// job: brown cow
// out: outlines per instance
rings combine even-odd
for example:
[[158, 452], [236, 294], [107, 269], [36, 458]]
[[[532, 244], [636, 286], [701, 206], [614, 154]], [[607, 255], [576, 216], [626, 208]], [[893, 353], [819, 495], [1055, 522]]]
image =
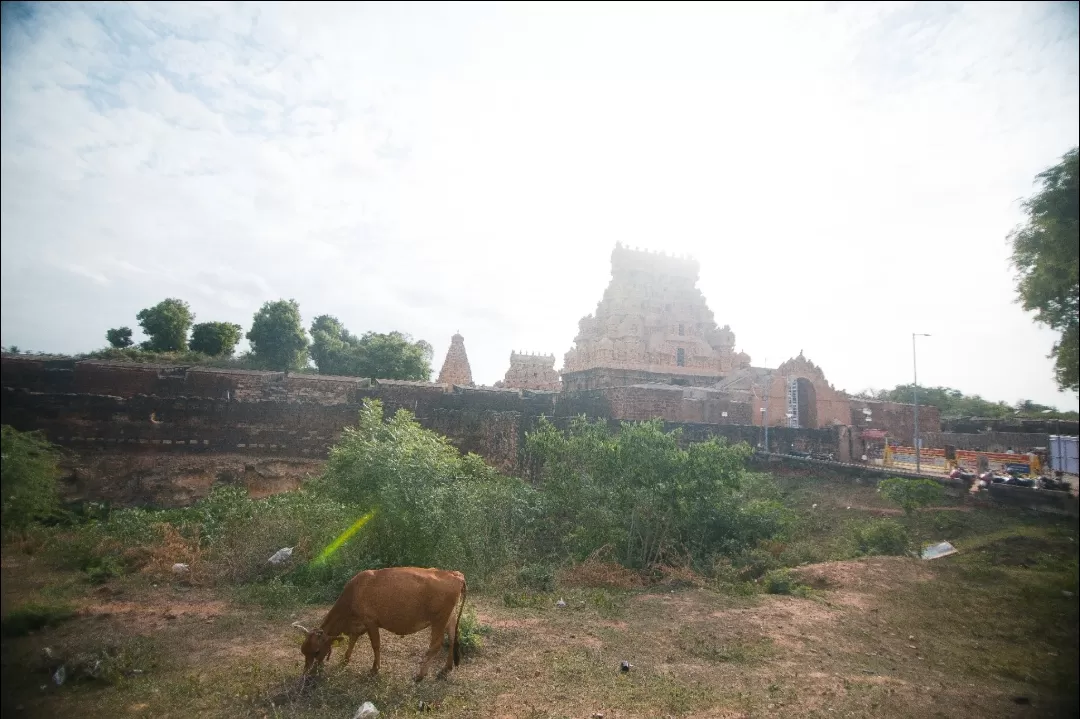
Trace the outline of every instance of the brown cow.
[[[319, 627], [311, 630], [294, 623], [306, 635], [301, 650], [305, 658], [304, 675], [309, 674], [329, 658], [333, 644], [346, 635], [349, 639], [343, 663], [349, 663], [356, 640], [366, 632], [369, 636], [374, 656], [371, 674], [378, 673], [380, 660], [379, 630], [384, 629], [400, 636], [412, 634], [431, 626], [429, 647], [414, 679], [419, 682], [426, 676], [428, 665], [441, 649], [444, 632], [450, 632], [450, 647], [445, 666], [437, 675], [442, 678], [460, 662], [458, 630], [467, 592], [465, 577], [459, 572], [430, 568], [392, 567], [360, 572], [347, 582], [342, 593]], [[461, 604], [455, 625], [449, 623], [459, 599]]]

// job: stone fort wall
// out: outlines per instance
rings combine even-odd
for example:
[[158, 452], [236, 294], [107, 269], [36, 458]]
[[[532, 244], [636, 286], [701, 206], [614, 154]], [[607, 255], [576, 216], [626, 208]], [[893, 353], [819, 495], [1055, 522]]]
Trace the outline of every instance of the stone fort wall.
[[[525, 435], [544, 415], [561, 425], [578, 415], [617, 421], [661, 418], [669, 428], [682, 427], [689, 441], [720, 435], [757, 445], [762, 428], [752, 426], [746, 405], [721, 399], [685, 400], [682, 393], [654, 387], [623, 387], [568, 393], [465, 387], [450, 385], [177, 366], [144, 365], [5, 355], [0, 362], [2, 422], [23, 430], [42, 429], [53, 442], [77, 449], [81, 455], [95, 452], [217, 454], [323, 458], [345, 427], [354, 424], [364, 398], [380, 399], [388, 415], [402, 407], [414, 413], [421, 424], [446, 436], [461, 450], [475, 452], [506, 473], [521, 471]], [[819, 430], [770, 428], [772, 448], [844, 454], [848, 443], [839, 427]]]

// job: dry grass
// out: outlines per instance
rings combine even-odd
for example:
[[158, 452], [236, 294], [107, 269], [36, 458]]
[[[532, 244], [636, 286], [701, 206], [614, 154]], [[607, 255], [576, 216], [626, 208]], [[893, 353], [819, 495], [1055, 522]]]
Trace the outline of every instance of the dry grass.
[[[589, 716], [602, 711], [606, 717], [704, 716], [722, 717], [799, 716], [1012, 717], [1019, 708], [1012, 697], [1028, 697], [1032, 716], [1053, 716], [1059, 696], [1046, 678], [1074, 658], [1049, 635], [1018, 644], [1015, 630], [996, 631], [990, 616], [976, 645], [968, 622], [938, 618], [939, 602], [960, 603], [980, 586], [963, 582], [963, 566], [895, 558], [875, 558], [803, 568], [830, 586], [811, 599], [772, 596], [734, 597], [703, 589], [643, 592], [626, 604], [618, 620], [604, 619], [598, 607], [508, 609], [494, 597], [469, 595], [490, 630], [477, 654], [458, 667], [448, 680], [414, 685], [409, 678], [427, 640], [424, 632], [404, 638], [384, 635], [382, 676], [373, 680], [365, 675], [371, 651], [361, 643], [351, 666], [341, 667], [339, 652], [325, 676], [307, 688], [298, 684], [299, 640], [289, 622], [316, 620], [326, 608], [312, 608], [268, 622], [255, 612], [224, 602], [210, 590], [176, 585], [122, 589], [119, 597], [102, 591], [81, 599], [81, 618], [4, 645], [5, 685], [21, 687], [4, 698], [23, 706], [19, 716], [299, 717], [348, 716], [364, 701], [373, 701], [386, 716], [412, 716], [422, 701], [438, 717], [539, 717]], [[72, 680], [59, 688], [48, 677], [62, 661], [69, 664]], [[90, 676], [90, 666], [108, 659], [108, 676]], [[634, 664], [629, 674], [618, 671], [623, 659]], [[1016, 667], [1027, 667], [1032, 676], [1018, 676]], [[42, 647], [49, 646], [54, 660], [45, 660]], [[987, 667], [978, 657], [998, 657]]]
[[557, 580], [561, 585], [569, 587], [602, 588], [628, 590], [643, 587], [644, 581], [639, 574], [615, 562], [613, 549], [608, 545], [595, 551], [585, 561], [570, 566], [557, 573]]
[[[880, 557], [815, 563], [793, 571], [814, 590], [806, 597], [718, 592], [675, 560], [641, 575], [613, 564], [610, 555], [598, 554], [558, 575], [558, 590], [536, 602], [508, 603], [502, 593], [470, 592], [468, 604], [490, 631], [446, 680], [413, 684], [410, 677], [428, 641], [425, 631], [406, 638], [383, 634], [381, 676], [367, 677], [371, 650], [362, 639], [349, 666], [343, 668], [339, 649], [321, 680], [301, 687], [299, 636], [289, 623], [318, 621], [327, 607], [283, 603], [268, 616], [265, 607], [234, 603], [230, 586], [193, 586], [170, 575], [176, 552], [191, 551], [185, 540], [163, 529], [161, 548], [151, 550], [153, 573], [122, 576], [95, 588], [79, 572], [58, 570], [33, 552], [34, 545], [5, 545], [2, 564], [4, 613], [32, 602], [63, 601], [77, 609], [77, 617], [3, 643], [3, 715], [19, 717], [320, 717], [350, 717], [363, 701], [373, 701], [386, 718], [428, 714], [434, 717], [649, 717], [897, 717], [966, 719], [1076, 716], [1077, 617], [1076, 594], [1077, 527], [981, 511], [929, 513], [919, 519], [925, 534], [951, 539], [961, 553], [934, 562]], [[777, 558], [810, 541], [826, 544], [851, 517], [863, 522], [877, 507], [873, 487], [826, 487], [845, 503], [827, 510], [822, 493], [800, 478], [795, 504], [812, 519], [812, 533], [765, 549]], [[70, 668], [63, 687], [50, 680], [59, 662]], [[621, 660], [634, 665], [628, 673], [618, 671]], [[193, 568], [206, 558], [188, 553]]]

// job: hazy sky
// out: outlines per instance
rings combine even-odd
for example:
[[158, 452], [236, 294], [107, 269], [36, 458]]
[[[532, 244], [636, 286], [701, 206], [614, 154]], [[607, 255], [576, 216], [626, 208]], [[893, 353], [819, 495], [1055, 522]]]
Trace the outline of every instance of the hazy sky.
[[186, 298], [199, 320], [231, 320], [249, 328], [253, 312], [267, 299], [298, 299], [306, 324], [322, 312], [338, 316], [353, 332], [401, 330], [433, 343], [437, 373], [453, 332], [462, 331], [477, 383], [500, 380], [512, 349], [553, 352], [559, 369], [582, 316], [593, 311], [608, 281], [614, 242], [693, 255], [702, 263], [701, 287], [720, 325], [729, 324], [755, 365], [774, 366], [803, 350], [839, 389], [854, 391], [912, 381], [911, 332], [920, 331], [919, 380], [1011, 402], [1023, 397], [1074, 409], [1078, 398], [1056, 392], [1047, 354], [1055, 337], [1017, 306], [1005, 235], [1021, 218], [1019, 199], [1031, 193], [1033, 177], [1078, 142], [1078, 4], [631, 4], [305, 4], [13, 4], [2, 6], [2, 342], [31, 350], [74, 352], [102, 347], [106, 328], [135, 324], [135, 312], [167, 296]]

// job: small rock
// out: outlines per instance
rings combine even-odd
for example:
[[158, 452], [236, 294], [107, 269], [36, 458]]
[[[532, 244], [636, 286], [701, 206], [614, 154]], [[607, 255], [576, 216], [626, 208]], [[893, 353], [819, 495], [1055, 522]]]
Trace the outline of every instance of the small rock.
[[[268, 559], [268, 563], [274, 565], [281, 565], [290, 559], [293, 553], [293, 547], [286, 547], [280, 549], [276, 552]], [[374, 709], [373, 704], [372, 707]]]
[[596, 712], [592, 715], [592, 719], [604, 719], [604, 715], [605, 716], [603, 712]]
[[372, 702], [364, 702], [354, 715], [353, 719], [361, 719], [365, 717], [375, 717], [379, 715], [379, 712]]
[[851, 506], [847, 506], [846, 509], [849, 510], [851, 509]]
[[189, 573], [190, 569], [189, 565], [185, 563], [175, 563], [172, 567], [172, 572], [177, 575]]
[[65, 666], [61, 665], [52, 676], [52, 679], [55, 684], [59, 686], [64, 684], [67, 675]]
[[1074, 593], [1070, 591], [1066, 590], [1062, 590], [1062, 593], [1064, 597], [1070, 598], [1074, 596]]
[[915, 645], [908, 645], [910, 649], [917, 649], [917, 646]]
[[52, 650], [51, 647], [46, 647], [42, 650], [44, 654], [47, 659], [51, 660], [55, 657]]
[[909, 635], [909, 641], [915, 641], [915, 636], [913, 635]]
[[620, 665], [620, 671], [624, 673], [629, 672], [632, 666], [629, 662], [624, 660]]
[[816, 509], [818, 505], [816, 504], [818, 503], [814, 503], [813, 505], [812, 503], [812, 509]]
[[560, 608], [564, 608], [568, 605], [567, 604], [564, 599], [561, 598], [557, 601], [555, 606]]

